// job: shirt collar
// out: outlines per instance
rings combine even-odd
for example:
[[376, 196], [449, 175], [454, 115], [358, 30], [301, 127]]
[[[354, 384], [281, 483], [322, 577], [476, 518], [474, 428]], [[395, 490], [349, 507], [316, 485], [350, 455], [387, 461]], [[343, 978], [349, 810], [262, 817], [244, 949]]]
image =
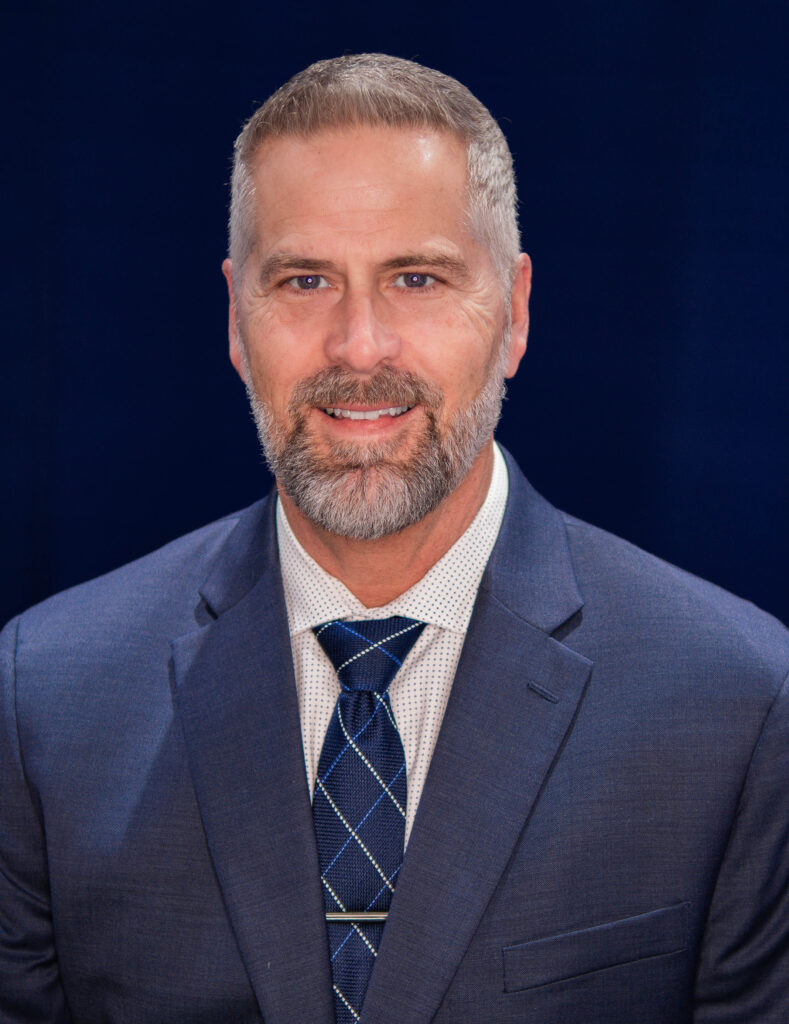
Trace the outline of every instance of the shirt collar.
[[499, 532], [507, 500], [509, 484], [506, 465], [498, 447], [494, 442], [493, 470], [485, 500], [467, 529], [437, 563], [414, 585], [387, 605], [368, 609], [337, 578], [330, 575], [306, 552], [293, 533], [281, 503], [277, 501], [277, 534], [290, 635], [295, 635], [332, 619], [374, 619], [401, 614], [464, 635], [470, 619], [480, 581]]

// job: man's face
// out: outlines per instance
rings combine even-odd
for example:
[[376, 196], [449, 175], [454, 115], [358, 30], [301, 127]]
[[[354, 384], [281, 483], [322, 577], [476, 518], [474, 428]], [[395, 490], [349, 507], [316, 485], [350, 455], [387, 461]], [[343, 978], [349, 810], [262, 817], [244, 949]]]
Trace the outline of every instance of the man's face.
[[513, 375], [525, 347], [526, 275], [519, 275], [513, 307], [518, 309], [518, 329], [510, 338], [506, 303], [488, 251], [473, 239], [466, 221], [466, 157], [461, 143], [450, 135], [423, 131], [361, 127], [329, 131], [305, 138], [282, 138], [264, 142], [254, 164], [256, 242], [231, 297], [231, 358], [246, 382], [266, 454], [280, 486], [311, 520], [337, 534], [370, 538], [397, 531], [423, 517], [458, 485], [491, 435], [499, 411], [503, 377]]

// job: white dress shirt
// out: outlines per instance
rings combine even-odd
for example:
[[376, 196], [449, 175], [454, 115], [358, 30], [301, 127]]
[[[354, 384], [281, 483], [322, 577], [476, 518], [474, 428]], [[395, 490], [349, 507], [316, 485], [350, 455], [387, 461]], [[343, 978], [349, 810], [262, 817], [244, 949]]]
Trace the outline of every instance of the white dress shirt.
[[468, 528], [448, 551], [416, 584], [384, 607], [367, 608], [338, 579], [330, 575], [309, 556], [293, 534], [280, 501], [277, 505], [277, 533], [298, 699], [307, 779], [312, 793], [324, 737], [341, 689], [333, 667], [311, 628], [333, 619], [360, 620], [402, 615], [427, 623], [388, 689], [392, 707], [404, 748], [407, 772], [406, 844], [410, 833], [462, 649], [481, 578], [500, 529], [508, 493], [507, 467], [498, 448], [494, 443], [494, 465], [486, 498]]

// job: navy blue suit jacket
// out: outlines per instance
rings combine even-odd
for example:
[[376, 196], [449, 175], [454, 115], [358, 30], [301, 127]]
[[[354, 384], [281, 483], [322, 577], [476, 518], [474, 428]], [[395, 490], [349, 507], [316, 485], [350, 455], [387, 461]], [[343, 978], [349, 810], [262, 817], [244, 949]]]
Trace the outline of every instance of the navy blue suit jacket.
[[[787, 1023], [789, 1017], [789, 640], [783, 627], [753, 607], [547, 505], [509, 463], [512, 490], [502, 530], [484, 577], [361, 1018], [369, 1024], [530, 1021], [539, 1024]], [[0, 729], [0, 1022], [75, 1022], [331, 1024], [333, 1011], [323, 907], [274, 528], [271, 498], [111, 574], [56, 597], [10, 623], [0, 642], [3, 705]]]

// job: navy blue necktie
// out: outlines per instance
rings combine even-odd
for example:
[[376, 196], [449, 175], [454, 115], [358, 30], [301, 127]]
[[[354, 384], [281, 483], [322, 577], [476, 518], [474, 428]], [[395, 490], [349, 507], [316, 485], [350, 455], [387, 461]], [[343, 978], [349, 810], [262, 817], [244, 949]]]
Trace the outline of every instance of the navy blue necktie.
[[424, 627], [424, 623], [398, 616], [382, 620], [334, 621], [315, 628], [314, 632], [335, 667], [342, 689], [326, 734], [319, 762], [313, 804], [313, 814], [327, 917], [337, 1024], [349, 1024], [358, 1021], [383, 930], [383, 923], [369, 923], [369, 918], [387, 912], [404, 856], [406, 797], [406, 763], [402, 744], [394, 719], [387, 690], [395, 674]]

